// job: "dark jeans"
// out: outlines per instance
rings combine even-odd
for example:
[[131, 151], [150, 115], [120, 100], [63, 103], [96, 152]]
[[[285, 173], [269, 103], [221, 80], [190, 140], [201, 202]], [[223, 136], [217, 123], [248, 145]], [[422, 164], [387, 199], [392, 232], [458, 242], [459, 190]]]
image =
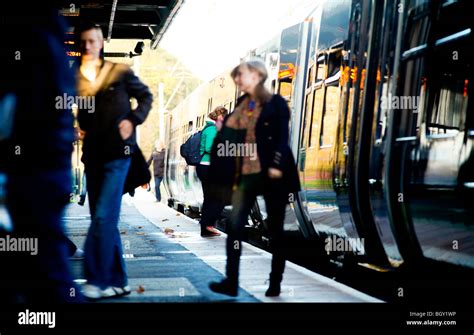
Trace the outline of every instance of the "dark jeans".
[[209, 165], [198, 165], [196, 168], [196, 172], [201, 182], [203, 189], [203, 194], [204, 198], [201, 213], [201, 222], [200, 220], [201, 230], [203, 230], [209, 226], [215, 226], [215, 222], [219, 219], [222, 212], [225, 206], [225, 204], [221, 201], [219, 199], [211, 198], [209, 194], [209, 186], [208, 182], [209, 174]]
[[[63, 211], [71, 196], [71, 170], [58, 170], [57, 171], [39, 172], [32, 171], [29, 175], [9, 175], [7, 196], [8, 208], [14, 224], [14, 231], [8, 234], [8, 238], [23, 238], [37, 241], [37, 253], [24, 251], [0, 252], [0, 261], [1, 267], [0, 286], [3, 292], [0, 293], [0, 299], [12, 302], [22, 299], [29, 303], [81, 302], [82, 298], [79, 290], [73, 281], [69, 265], [67, 240], [62, 219]], [[7, 238], [6, 234], [2, 233], [0, 237]]]
[[[227, 259], [226, 274], [228, 279], [233, 282], [238, 283], [240, 258], [241, 252], [241, 242], [243, 237], [245, 225], [248, 223], [248, 217], [255, 202], [258, 194], [258, 187], [251, 184], [243, 185], [241, 183], [232, 196], [232, 210], [230, 224], [227, 230], [228, 235], [226, 243]], [[279, 282], [281, 281], [285, 265], [285, 258], [283, 246], [284, 238], [283, 226], [288, 195], [281, 192], [280, 180], [268, 180], [263, 183], [263, 195], [265, 200], [268, 216], [268, 224], [270, 231], [271, 242], [270, 246], [273, 255], [272, 260], [270, 278]]]
[[125, 180], [130, 166], [131, 158], [125, 158], [111, 161], [101, 165], [86, 164], [86, 172], [89, 201], [92, 222], [86, 239], [84, 252], [85, 276], [89, 284], [95, 285], [103, 289], [109, 286], [120, 287], [127, 285], [127, 277], [120, 234], [118, 227], [119, 217]]
[[163, 179], [163, 177], [155, 176], [154, 175], [155, 187], [155, 191], [156, 199], [159, 203], [161, 200], [161, 195], [160, 186]]
[[65, 241], [67, 249], [67, 255], [70, 257], [74, 255], [74, 254], [77, 250], [78, 249], [76, 245], [67, 237], [66, 236]]
[[84, 173], [82, 178], [82, 182], [80, 196], [84, 198], [85, 199], [87, 192], [87, 179], [85, 173]]

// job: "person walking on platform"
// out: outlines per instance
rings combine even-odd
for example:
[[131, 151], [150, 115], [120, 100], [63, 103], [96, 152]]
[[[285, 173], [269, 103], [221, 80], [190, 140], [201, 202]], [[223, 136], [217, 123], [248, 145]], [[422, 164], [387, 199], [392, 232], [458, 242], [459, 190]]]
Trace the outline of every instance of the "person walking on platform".
[[215, 198], [211, 199], [209, 187], [209, 178], [210, 156], [211, 151], [217, 132], [216, 124], [222, 124], [224, 117], [229, 112], [223, 107], [217, 107], [209, 114], [202, 132], [200, 146], [200, 153], [202, 157], [200, 164], [196, 168], [196, 172], [201, 182], [203, 191], [203, 197], [202, 214], [200, 223], [201, 227], [201, 236], [204, 237], [219, 236], [220, 234], [214, 227], [216, 221], [219, 217], [225, 205], [219, 198]]
[[[82, 302], [82, 296], [74, 283], [68, 260], [68, 247], [62, 219], [64, 209], [70, 200], [72, 190], [71, 159], [74, 138], [73, 127], [73, 118], [70, 108], [57, 106], [57, 101], [65, 95], [75, 97], [74, 72], [68, 66], [64, 45], [64, 34], [68, 28], [62, 18], [51, 6], [44, 4], [37, 6], [11, 3], [8, 8], [3, 8], [1, 13], [2, 31], [2, 48], [1, 57], [3, 68], [0, 90], [0, 114], [9, 106], [14, 115], [11, 131], [0, 145], [0, 168], [8, 178], [6, 186], [6, 200], [12, 223], [9, 230], [0, 232], [1, 241], [15, 242], [15, 249], [0, 252], [1, 275], [0, 280], [0, 302], [34, 304], [76, 302]], [[0, 121], [0, 128], [6, 125]]]
[[161, 202], [161, 194], [160, 187], [164, 176], [165, 160], [165, 155], [166, 151], [162, 140], [157, 140], [155, 144], [155, 148], [150, 156], [147, 162], [148, 166], [153, 162], [153, 167], [155, 187], [155, 194], [157, 202]]
[[[79, 125], [84, 134], [83, 151], [82, 160], [85, 166], [90, 209], [92, 222], [86, 239], [84, 264], [87, 283], [83, 288], [83, 294], [88, 298], [93, 299], [130, 294], [118, 224], [123, 191], [133, 152], [136, 148], [136, 140], [135, 127], [143, 122], [151, 109], [152, 95], [147, 86], [141, 82], [127, 65], [112, 63], [103, 59], [103, 35], [100, 27], [93, 24], [85, 24], [76, 28], [75, 33], [81, 47], [81, 63], [77, 81], [79, 95], [93, 100], [92, 109], [79, 108], [78, 117]], [[133, 96], [138, 101], [138, 107], [132, 111], [130, 100]]]
[[[260, 59], [251, 59], [239, 65], [230, 73], [238, 88], [245, 93], [237, 102], [235, 111], [224, 120], [223, 126], [217, 137], [212, 151], [210, 175], [214, 180], [211, 184], [224, 189], [228, 194], [232, 188], [232, 210], [226, 245], [227, 256], [226, 277], [223, 281], [210, 283], [210, 289], [215, 292], [232, 296], [236, 296], [238, 292], [239, 265], [243, 233], [248, 217], [258, 195], [263, 195], [266, 204], [271, 241], [270, 246], [273, 254], [270, 277], [270, 284], [265, 296], [278, 296], [281, 290], [280, 286], [283, 276], [285, 261], [283, 249], [283, 226], [286, 205], [291, 198], [291, 194], [300, 190], [300, 184], [293, 155], [288, 144], [289, 132], [289, 109], [285, 100], [279, 95], [271, 95], [263, 85], [268, 76], [265, 64]], [[232, 148], [241, 148], [241, 150], [232, 150]]]

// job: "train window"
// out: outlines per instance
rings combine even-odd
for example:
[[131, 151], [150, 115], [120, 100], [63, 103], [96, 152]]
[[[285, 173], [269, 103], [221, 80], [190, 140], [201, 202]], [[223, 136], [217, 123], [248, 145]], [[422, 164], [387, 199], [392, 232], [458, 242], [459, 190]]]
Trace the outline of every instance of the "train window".
[[[466, 55], [472, 55], [469, 43], [462, 43], [467, 41], [461, 40], [455, 43], [449, 43], [449, 47], [438, 47], [432, 55], [434, 62], [434, 66], [439, 69], [436, 76], [429, 81], [429, 93], [432, 98], [429, 102], [428, 108], [427, 119], [428, 131], [429, 135], [452, 134], [457, 134], [458, 130], [463, 132], [467, 116], [469, 73], [472, 61], [470, 56]], [[453, 49], [466, 58], [461, 60], [453, 59]]]
[[325, 67], [325, 56], [326, 55], [322, 54], [318, 57], [317, 63], [316, 76], [315, 84], [321, 84], [324, 79], [326, 78]]
[[189, 121], [188, 124], [188, 132], [192, 132], [193, 130], [193, 121]]
[[332, 146], [333, 142], [336, 137], [335, 133], [337, 130], [336, 123], [337, 125], [337, 113], [339, 105], [340, 97], [340, 88], [337, 86], [330, 86], [326, 88], [325, 95], [323, 113], [321, 125], [320, 143], [320, 147]]
[[210, 113], [212, 109], [212, 97], [208, 99], [208, 113]]
[[404, 62], [401, 73], [400, 90], [398, 91], [394, 101], [388, 101], [391, 108], [399, 110], [399, 119], [396, 130], [397, 134], [396, 136], [400, 138], [414, 136], [418, 133], [420, 120], [417, 118], [423, 106], [418, 103], [424, 99], [425, 91], [423, 86], [423, 82], [428, 63], [427, 64], [426, 53], [428, 46], [428, 40], [432, 27], [429, 7], [427, 2], [423, 3], [415, 2], [409, 10], [406, 38], [402, 58]]
[[228, 113], [230, 113], [234, 110], [232, 110], [233, 106], [233, 102], [231, 101], [229, 105], [229, 108]]
[[337, 85], [341, 74], [342, 56], [342, 50], [338, 50], [329, 54], [328, 61], [328, 73], [326, 81], [326, 85], [334, 84]]
[[458, 130], [463, 130], [467, 108], [467, 95], [464, 94], [465, 89], [467, 89], [467, 78], [466, 81], [466, 85], [462, 77], [454, 78], [444, 75], [441, 79], [442, 84], [437, 90], [436, 88], [434, 103], [431, 109], [431, 114], [428, 120], [428, 130], [430, 135], [445, 134], [457, 134]]
[[348, 135], [350, 132], [350, 128], [351, 124], [350, 117], [352, 114], [352, 110], [354, 102], [354, 91], [355, 89], [351, 87], [348, 92], [346, 97], [347, 101], [347, 105], [346, 112], [344, 116], [343, 135], [343, 144], [347, 144], [348, 140], [347, 139]]
[[312, 86], [314, 79], [315, 65], [313, 64], [310, 68], [308, 72], [307, 85], [306, 87], [309, 88]]
[[334, 138], [335, 139], [337, 112], [339, 106], [340, 96], [339, 80], [341, 73], [340, 69], [342, 62], [342, 53], [340, 50], [329, 54], [328, 60], [328, 77], [325, 81], [326, 87], [324, 100], [323, 101], [324, 105], [322, 110], [320, 140], [320, 147], [325, 147], [332, 146]]
[[405, 58], [410, 57], [416, 59], [407, 62], [407, 68], [412, 67], [426, 73], [426, 78], [418, 78], [420, 97], [420, 102], [424, 101], [424, 96], [428, 97], [426, 107], [426, 112], [423, 118], [427, 125], [426, 130], [428, 135], [434, 136], [441, 135], [454, 135], [463, 130], [466, 123], [468, 95], [468, 78], [472, 60], [472, 52], [470, 46], [472, 44], [471, 19], [468, 8], [465, 2], [447, 1], [441, 5], [436, 22], [432, 23], [428, 14], [427, 6], [420, 6], [413, 9], [411, 42], [410, 49], [404, 53]]
[[320, 118], [322, 117], [324, 105], [324, 93], [325, 91], [322, 86], [318, 88], [317, 88], [314, 93], [313, 110], [312, 114], [313, 116], [311, 120], [310, 137], [310, 143], [314, 144], [317, 143], [317, 139], [318, 133], [315, 129], [317, 125], [321, 123]]
[[290, 99], [292, 91], [292, 84], [291, 82], [281, 81], [280, 83], [279, 90], [279, 94], [283, 97], [288, 101]]
[[[309, 133], [308, 147], [311, 147], [312, 143], [311, 142], [311, 137], [312, 129], [313, 121], [312, 123], [313, 117], [313, 101], [314, 91], [311, 92], [311, 93], [306, 96], [305, 113], [305, 117], [307, 124], [309, 128], [308, 135]], [[303, 133], [302, 139], [304, 139], [304, 135]]]

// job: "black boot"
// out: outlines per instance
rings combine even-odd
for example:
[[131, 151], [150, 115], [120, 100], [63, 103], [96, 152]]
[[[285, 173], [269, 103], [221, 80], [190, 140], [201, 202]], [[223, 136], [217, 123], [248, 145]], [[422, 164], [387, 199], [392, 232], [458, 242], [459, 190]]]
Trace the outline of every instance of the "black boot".
[[279, 296], [281, 292], [281, 288], [280, 284], [282, 279], [282, 276], [280, 275], [274, 275], [270, 274], [270, 283], [269, 287], [265, 293], [265, 296], [270, 297], [274, 297]]
[[78, 200], [78, 205], [83, 206], [84, 206], [86, 196], [85, 194], [81, 194], [80, 197], [79, 202]]
[[213, 291], [217, 293], [223, 294], [231, 296], [235, 296], [234, 297], [238, 295], [238, 284], [234, 281], [232, 281], [228, 279], [225, 279], [219, 282], [214, 282], [210, 283], [209, 288]]

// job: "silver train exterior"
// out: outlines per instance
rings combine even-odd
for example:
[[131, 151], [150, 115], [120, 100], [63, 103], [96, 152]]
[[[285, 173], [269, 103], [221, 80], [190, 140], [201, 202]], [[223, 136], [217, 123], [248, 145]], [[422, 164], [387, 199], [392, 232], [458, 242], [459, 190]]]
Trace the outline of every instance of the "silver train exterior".
[[[414, 265], [427, 260], [474, 269], [474, 207], [471, 200], [474, 195], [474, 117], [472, 100], [473, 20], [466, 1], [407, 0], [396, 3], [392, 1], [340, 0], [315, 2], [315, 8], [304, 21], [285, 29], [263, 46], [249, 52], [249, 56], [257, 56], [265, 60], [270, 70], [269, 89], [284, 96], [291, 109], [290, 144], [297, 161], [302, 189], [287, 210], [285, 230], [298, 232], [304, 239], [318, 241], [331, 256], [351, 255], [375, 269], [395, 269], [402, 264]], [[170, 205], [180, 204], [198, 210], [202, 201], [202, 192], [193, 167], [187, 167], [179, 152], [179, 146], [203, 123], [204, 115], [217, 106], [224, 105], [231, 111], [239, 94], [227, 73], [200, 87], [171, 113], [167, 125], [168, 153], [165, 183], [170, 197]], [[265, 208], [260, 198], [249, 222], [265, 228]]]

